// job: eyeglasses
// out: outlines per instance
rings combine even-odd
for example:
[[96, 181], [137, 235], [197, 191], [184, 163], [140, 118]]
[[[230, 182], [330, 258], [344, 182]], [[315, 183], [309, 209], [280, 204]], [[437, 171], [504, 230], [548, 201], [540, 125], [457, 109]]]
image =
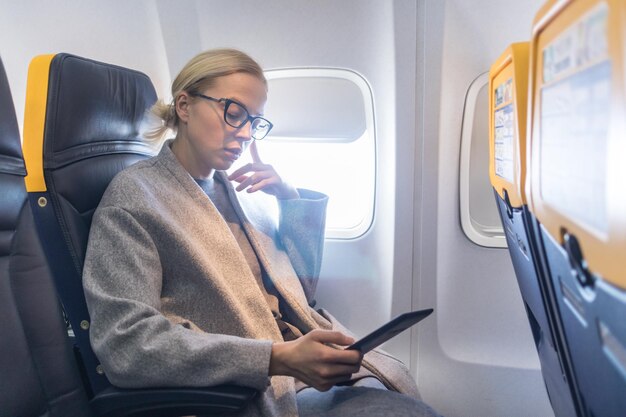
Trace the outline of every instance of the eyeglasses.
[[251, 136], [256, 140], [263, 140], [273, 127], [273, 124], [265, 118], [257, 116], [251, 116], [245, 106], [233, 100], [225, 98], [218, 99], [198, 93], [190, 93], [191, 96], [202, 98], [213, 102], [224, 103], [224, 113], [223, 117], [225, 122], [230, 126], [238, 129], [244, 126], [249, 120], [251, 124]]

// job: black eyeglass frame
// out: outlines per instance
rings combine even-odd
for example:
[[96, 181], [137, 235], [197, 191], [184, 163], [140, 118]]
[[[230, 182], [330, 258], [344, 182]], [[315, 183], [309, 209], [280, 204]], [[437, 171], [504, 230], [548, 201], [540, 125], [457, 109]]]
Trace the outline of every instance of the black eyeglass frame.
[[[273, 123], [261, 116], [252, 116], [244, 105], [234, 100], [226, 98], [221, 98], [219, 99], [199, 93], [190, 93], [191, 96], [200, 98], [219, 103], [224, 103], [223, 120], [230, 126], [238, 129], [242, 127], [247, 123], [250, 122], [252, 127], [251, 132], [252, 139], [261, 140], [267, 136], [273, 127]], [[229, 108], [231, 104], [235, 104], [239, 106], [244, 110], [247, 117], [238, 125], [229, 122], [227, 116]], [[254, 124], [255, 120], [260, 120], [266, 122], [269, 126], [264, 135], [259, 138], [255, 137], [255, 131]]]

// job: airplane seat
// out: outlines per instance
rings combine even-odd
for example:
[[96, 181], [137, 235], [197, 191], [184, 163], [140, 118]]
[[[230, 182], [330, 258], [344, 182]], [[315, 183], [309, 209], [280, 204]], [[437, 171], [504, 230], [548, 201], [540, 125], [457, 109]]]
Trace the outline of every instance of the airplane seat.
[[524, 192], [526, 176], [526, 119], [529, 60], [529, 42], [521, 42], [510, 45], [492, 65], [489, 76], [490, 107], [489, 118], [490, 152], [489, 166], [490, 180], [505, 234], [507, 244], [536, 347], [549, 400], [557, 416], [573, 416], [579, 414], [573, 379], [553, 308], [546, 274], [536, 241], [533, 225], [536, 221], [533, 213], [529, 210]]
[[240, 410], [257, 394], [255, 390], [243, 387], [224, 386], [205, 388], [120, 389], [112, 387], [91, 348], [89, 340], [89, 317], [82, 286], [82, 270], [92, 216], [110, 180], [122, 169], [156, 153], [156, 149], [142, 140], [140, 130], [146, 112], [156, 100], [156, 93], [150, 79], [140, 72], [67, 54], [35, 56], [29, 67], [24, 125], [24, 155], [28, 172], [25, 182], [37, 229], [60, 299], [74, 336], [74, 346], [91, 405], [97, 415], [181, 415], [192, 414], [215, 415]]
[[626, 194], [623, 182], [626, 172], [623, 162], [626, 151], [624, 144], [626, 103], [624, 60], [626, 44], [622, 35], [626, 26], [626, 3], [620, 0], [576, 0], [565, 2], [549, 0], [537, 15], [533, 27], [533, 82], [528, 93], [533, 95], [532, 128], [529, 163], [530, 167], [529, 192], [530, 203], [537, 219], [535, 226], [537, 243], [541, 247], [553, 294], [555, 305], [575, 380], [583, 417], [626, 416], [626, 249]]
[[0, 375], [0, 416], [91, 416], [87, 399], [68, 340], [59, 304], [35, 229], [24, 183], [26, 172], [22, 156], [19, 132], [8, 82], [3, 66], [0, 60], [0, 196], [0, 300]]

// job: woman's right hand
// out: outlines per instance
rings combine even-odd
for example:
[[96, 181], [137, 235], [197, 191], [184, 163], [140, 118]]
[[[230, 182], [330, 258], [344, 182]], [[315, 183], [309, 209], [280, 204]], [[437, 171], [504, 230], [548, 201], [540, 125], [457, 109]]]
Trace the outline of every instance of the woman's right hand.
[[359, 371], [362, 358], [361, 352], [354, 350], [337, 349], [327, 344], [333, 344], [343, 346], [347, 346], [355, 342], [352, 338], [338, 331], [320, 330], [314, 330], [295, 340], [287, 342], [277, 342], [273, 344], [271, 354], [269, 375], [286, 375], [294, 377], [320, 391], [326, 391], [336, 384], [350, 379], [351, 375]]

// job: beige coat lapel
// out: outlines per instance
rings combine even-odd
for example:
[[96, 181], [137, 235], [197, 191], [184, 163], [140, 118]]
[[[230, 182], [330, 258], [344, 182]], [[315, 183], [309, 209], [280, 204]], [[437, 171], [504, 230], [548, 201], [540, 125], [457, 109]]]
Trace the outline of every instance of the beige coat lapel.
[[[249, 194], [245, 192], [237, 193], [231, 185], [224, 173], [219, 172], [227, 186], [230, 199], [236, 212], [240, 219], [260, 262], [290, 310], [295, 314], [297, 323], [293, 323], [305, 332], [319, 327], [310, 315], [306, 298], [300, 282], [287, 254], [276, 245], [280, 240], [278, 234], [277, 216], [277, 208], [275, 198], [261, 193]], [[268, 212], [276, 214], [268, 217]]]

